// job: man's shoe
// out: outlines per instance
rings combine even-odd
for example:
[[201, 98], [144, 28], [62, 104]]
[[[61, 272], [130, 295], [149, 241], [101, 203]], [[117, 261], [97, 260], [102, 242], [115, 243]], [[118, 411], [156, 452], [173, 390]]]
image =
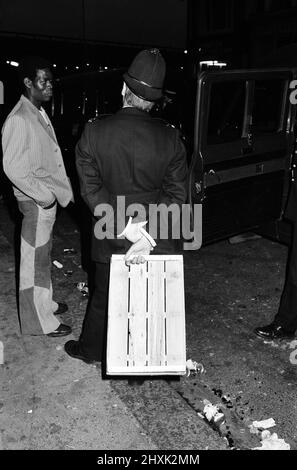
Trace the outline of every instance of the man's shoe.
[[54, 315], [56, 315], [62, 314], [68, 311], [68, 307], [66, 303], [58, 302], [58, 308], [54, 313], [53, 311]]
[[268, 340], [279, 339], [288, 339], [294, 337], [294, 332], [288, 331], [281, 326], [273, 323], [262, 327], [259, 327], [254, 330], [255, 334], [260, 337]]
[[80, 346], [79, 341], [69, 340], [71, 341], [66, 342], [64, 346], [65, 352], [70, 356], [73, 358], [81, 360], [86, 363], [89, 364], [93, 364], [98, 363], [101, 361], [99, 360], [93, 359], [87, 358], [89, 357], [84, 356], [80, 350]]
[[47, 334], [47, 336], [52, 337], [57, 337], [64, 336], [68, 335], [72, 333], [72, 328], [69, 326], [64, 324], [60, 324], [58, 328], [52, 332]]

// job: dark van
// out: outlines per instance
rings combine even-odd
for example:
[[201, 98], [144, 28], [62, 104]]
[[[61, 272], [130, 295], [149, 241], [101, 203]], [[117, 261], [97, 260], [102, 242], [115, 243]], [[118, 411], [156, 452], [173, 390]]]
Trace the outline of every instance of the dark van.
[[290, 102], [290, 84], [294, 77], [293, 71], [286, 69], [268, 69], [264, 70], [231, 71], [202, 73], [197, 82], [197, 86], [194, 127], [193, 153], [190, 172], [190, 196], [192, 203], [203, 202], [203, 244], [245, 231], [257, 231], [283, 241], [288, 240], [289, 230], [281, 223], [288, 194], [295, 140], [294, 131], [296, 107]]

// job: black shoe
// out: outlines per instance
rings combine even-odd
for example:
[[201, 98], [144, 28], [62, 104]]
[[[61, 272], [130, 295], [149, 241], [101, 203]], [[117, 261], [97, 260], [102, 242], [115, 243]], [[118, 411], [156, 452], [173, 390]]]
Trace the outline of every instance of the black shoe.
[[281, 326], [273, 323], [268, 325], [261, 327], [256, 328], [254, 331], [256, 335], [262, 338], [270, 340], [277, 339], [288, 339], [294, 337], [294, 332], [288, 331]]
[[58, 302], [58, 308], [54, 313], [53, 311], [54, 315], [56, 315], [62, 314], [68, 311], [68, 307], [66, 303]]
[[89, 357], [84, 356], [80, 350], [80, 346], [79, 341], [69, 340], [71, 341], [66, 342], [64, 346], [65, 351], [67, 354], [73, 358], [81, 360], [86, 363], [89, 364], [95, 364], [100, 362], [100, 360], [93, 359], [87, 358]]
[[58, 328], [52, 332], [48, 334], [47, 335], [47, 336], [52, 337], [57, 337], [64, 336], [68, 335], [72, 333], [72, 328], [69, 326], [64, 324], [60, 324]]

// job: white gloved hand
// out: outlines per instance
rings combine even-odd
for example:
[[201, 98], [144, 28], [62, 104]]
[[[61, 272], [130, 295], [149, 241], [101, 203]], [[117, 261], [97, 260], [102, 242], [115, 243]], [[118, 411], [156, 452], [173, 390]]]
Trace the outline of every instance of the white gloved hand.
[[121, 234], [117, 235], [117, 239], [123, 236], [129, 240], [130, 242], [134, 243], [141, 239], [143, 235], [140, 230], [147, 224], [147, 221], [135, 223], [133, 225], [132, 221], [132, 217], [129, 217], [129, 220], [125, 228]]
[[145, 256], [150, 254], [150, 252], [153, 248], [149, 240], [144, 236], [141, 236], [143, 237], [133, 244], [127, 252], [124, 258], [126, 265], [135, 264], [140, 264], [145, 262]]

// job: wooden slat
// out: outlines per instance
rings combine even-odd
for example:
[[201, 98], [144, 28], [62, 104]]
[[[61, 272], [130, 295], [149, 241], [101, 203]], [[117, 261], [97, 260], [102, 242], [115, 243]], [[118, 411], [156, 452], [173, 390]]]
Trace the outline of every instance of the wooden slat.
[[180, 366], [173, 366], [169, 367], [159, 366], [148, 366], [142, 367], [144, 366], [137, 367], [133, 366], [125, 367], [121, 367], [117, 366], [109, 369], [108, 375], [121, 375], [125, 376], [140, 375], [157, 375], [161, 376], [170, 375], [184, 375], [185, 372], [182, 370]]
[[149, 366], [160, 366], [165, 364], [165, 342], [164, 319], [164, 262], [148, 261], [148, 322], [149, 326], [148, 333], [148, 344], [149, 346], [148, 357]]
[[169, 368], [172, 365], [180, 365], [185, 368], [186, 361], [185, 352], [185, 317], [184, 294], [183, 265], [182, 261], [171, 261], [166, 263], [166, 332], [167, 342], [167, 364]]
[[109, 296], [108, 315], [107, 355], [107, 374], [108, 372], [108, 368], [119, 367], [127, 367], [127, 343], [128, 333], [127, 329], [128, 307], [128, 282], [129, 270], [123, 260], [116, 260], [112, 257], [111, 263], [110, 276]]
[[130, 311], [128, 315], [129, 319], [129, 365], [138, 366], [146, 366], [146, 284], [146, 263], [138, 265], [131, 265], [130, 274]]
[[153, 255], [147, 256], [147, 263], [139, 265], [131, 265], [130, 273], [124, 262], [124, 255], [112, 255], [109, 297], [109, 304], [107, 354], [107, 375], [182, 375], [186, 372], [185, 365], [186, 361], [185, 350], [185, 321], [184, 298], [183, 269], [183, 257], [179, 255]]

